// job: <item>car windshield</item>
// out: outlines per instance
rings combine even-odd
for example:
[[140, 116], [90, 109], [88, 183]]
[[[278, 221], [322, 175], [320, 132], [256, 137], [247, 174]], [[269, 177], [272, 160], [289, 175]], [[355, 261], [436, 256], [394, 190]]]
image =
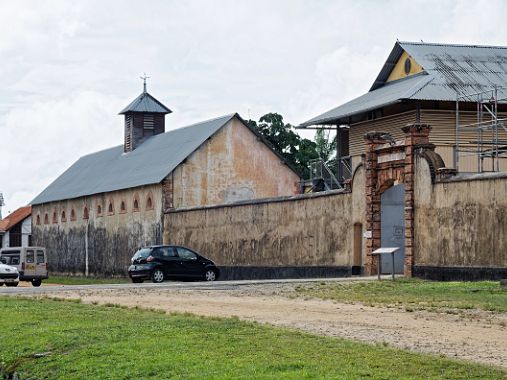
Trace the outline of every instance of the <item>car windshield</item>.
[[139, 259], [145, 259], [149, 256], [150, 256], [152, 250], [149, 248], [145, 248], [138, 250], [133, 257], [134, 260]]

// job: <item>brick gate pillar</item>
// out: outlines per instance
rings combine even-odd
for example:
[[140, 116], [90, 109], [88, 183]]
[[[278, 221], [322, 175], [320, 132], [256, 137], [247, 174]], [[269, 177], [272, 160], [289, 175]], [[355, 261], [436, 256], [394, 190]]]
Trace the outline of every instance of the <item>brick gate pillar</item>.
[[424, 149], [428, 147], [429, 143], [430, 126], [425, 124], [409, 124], [401, 129], [405, 134], [405, 158], [404, 175], [405, 197], [405, 252], [404, 275], [407, 277], [412, 277], [412, 270], [414, 263], [414, 186], [415, 158], [415, 153], [417, 149]]
[[366, 198], [366, 224], [365, 228], [367, 232], [366, 241], [366, 260], [364, 270], [365, 275], [371, 275], [377, 273], [377, 260], [370, 254], [376, 249], [380, 247], [381, 230], [380, 229], [380, 196], [377, 185], [378, 179], [377, 164], [378, 166], [378, 157], [376, 148], [385, 143], [385, 140], [380, 137], [381, 133], [375, 132], [370, 132], [364, 135], [366, 147], [365, 167], [366, 171], [366, 182], [365, 186]]

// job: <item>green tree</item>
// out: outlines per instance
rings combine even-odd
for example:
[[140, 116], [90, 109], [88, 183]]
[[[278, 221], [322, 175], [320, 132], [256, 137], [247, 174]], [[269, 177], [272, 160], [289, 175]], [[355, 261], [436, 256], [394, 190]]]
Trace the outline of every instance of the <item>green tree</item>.
[[320, 157], [317, 151], [317, 144], [313, 141], [300, 137], [295, 131], [295, 127], [288, 123], [284, 123], [282, 115], [275, 113], [268, 113], [260, 118], [258, 123], [252, 120], [248, 121], [249, 126], [256, 129], [271, 143], [275, 150], [283, 156], [286, 160], [299, 174], [303, 178], [309, 178], [309, 161]]
[[328, 164], [329, 163], [335, 160], [336, 156], [336, 135], [332, 138], [330, 138], [330, 131], [323, 129], [318, 129], [315, 134], [315, 138], [316, 148], [318, 154], [321, 159]]

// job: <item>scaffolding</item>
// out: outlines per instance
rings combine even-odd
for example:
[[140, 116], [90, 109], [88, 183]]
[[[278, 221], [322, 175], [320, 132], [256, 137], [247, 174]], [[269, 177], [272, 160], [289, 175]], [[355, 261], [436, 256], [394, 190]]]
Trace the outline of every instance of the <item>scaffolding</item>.
[[[487, 171], [500, 171], [500, 159], [507, 156], [507, 139], [499, 139], [499, 132], [503, 131], [507, 133], [507, 118], [499, 118], [498, 113], [498, 108], [499, 104], [506, 104], [507, 96], [507, 87], [492, 87], [494, 88], [478, 92], [462, 95], [457, 94], [455, 110], [456, 114], [454, 157], [454, 167], [458, 173], [460, 170], [460, 160], [464, 157], [476, 156], [477, 162], [477, 172], [481, 173]], [[463, 110], [460, 109], [460, 102], [476, 103], [476, 123], [461, 124]], [[491, 170], [486, 170], [484, 163], [485, 158], [491, 158]], [[474, 139], [470, 140], [473, 135]]]

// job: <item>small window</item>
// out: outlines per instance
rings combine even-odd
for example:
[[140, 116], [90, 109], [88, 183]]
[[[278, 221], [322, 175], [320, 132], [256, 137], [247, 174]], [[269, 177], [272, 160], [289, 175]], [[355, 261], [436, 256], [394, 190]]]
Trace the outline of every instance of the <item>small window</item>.
[[137, 198], [137, 197], [134, 198], [133, 207], [133, 211], [135, 212], [139, 211], [139, 202]]
[[89, 213], [88, 208], [89, 207], [85, 206], [83, 212], [83, 219], [89, 219]]
[[40, 225], [41, 223], [41, 219], [39, 213], [36, 218], [36, 225]]
[[146, 209], [148, 210], [152, 210], [153, 208], [152, 199], [150, 195], [147, 199], [146, 205]]
[[126, 211], [126, 205], [125, 201], [122, 200], [121, 203], [120, 207], [120, 211], [121, 213], [125, 213]]
[[76, 214], [74, 209], [71, 209], [70, 219], [71, 221], [75, 221], [76, 219]]
[[45, 261], [44, 252], [40, 250], [37, 250], [36, 261], [37, 259], [37, 264], [41, 264], [45, 263]]
[[35, 261], [35, 252], [32, 250], [27, 250], [26, 253], [26, 263], [34, 263]]
[[99, 203], [97, 206], [97, 216], [102, 216], [102, 207]]
[[52, 223], [54, 224], [58, 223], [57, 214], [57, 212], [55, 211], [53, 212]]
[[61, 214], [61, 222], [66, 222], [66, 214], [64, 209]]
[[176, 251], [174, 247], [163, 247], [161, 248], [162, 252], [162, 257], [165, 258], [177, 258], [177, 256]]
[[49, 217], [47, 213], [45, 213], [44, 220], [44, 224], [49, 224]]
[[114, 214], [114, 205], [112, 200], [110, 200], [108, 206], [108, 215], [110, 215]]

